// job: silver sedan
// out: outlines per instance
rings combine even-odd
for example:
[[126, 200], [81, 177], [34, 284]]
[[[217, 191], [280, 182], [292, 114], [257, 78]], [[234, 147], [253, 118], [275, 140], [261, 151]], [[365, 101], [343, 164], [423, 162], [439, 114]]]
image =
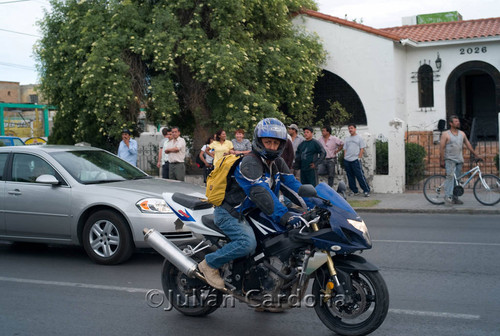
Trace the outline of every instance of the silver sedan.
[[192, 240], [193, 236], [189, 229], [185, 228], [168, 206], [161, 196], [162, 192], [178, 192], [203, 197], [204, 192], [202, 188], [182, 182], [154, 178], [110, 153], [97, 148], [70, 146], [49, 146], [0, 147], [0, 239], [12, 241], [71, 244], [82, 245], [90, 258], [99, 264], [116, 264], [126, 261], [132, 254], [135, 248], [147, 247], [144, 242], [142, 230], [146, 227], [154, 228], [168, 238], [178, 242]]

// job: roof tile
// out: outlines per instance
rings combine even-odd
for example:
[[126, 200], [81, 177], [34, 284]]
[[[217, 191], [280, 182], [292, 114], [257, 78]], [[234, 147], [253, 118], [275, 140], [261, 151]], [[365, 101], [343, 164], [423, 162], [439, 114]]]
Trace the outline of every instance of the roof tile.
[[402, 26], [380, 29], [374, 28], [350, 21], [311, 10], [305, 9], [301, 9], [298, 14], [303, 14], [323, 20], [357, 29], [397, 41], [404, 39], [410, 39], [416, 42], [424, 42], [450, 40], [455, 40], [484, 37], [500, 36], [500, 17], [450, 22]]
[[448, 22], [404, 26], [380, 29], [381, 31], [398, 35], [403, 39], [410, 39], [417, 42], [423, 42], [465, 39], [496, 36], [500, 36], [500, 17], [495, 18], [491, 18], [472, 20]]

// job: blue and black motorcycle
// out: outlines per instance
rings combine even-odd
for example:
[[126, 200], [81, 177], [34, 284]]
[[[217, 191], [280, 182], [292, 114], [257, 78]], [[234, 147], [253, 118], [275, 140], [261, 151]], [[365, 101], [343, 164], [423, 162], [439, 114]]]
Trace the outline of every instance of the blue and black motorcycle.
[[[213, 208], [201, 195], [192, 195], [164, 193], [163, 197], [172, 210], [176, 213], [184, 225], [188, 226], [199, 240], [195, 243], [176, 246], [157, 231], [145, 229], [145, 240], [156, 250], [166, 258], [162, 272], [162, 283], [165, 294], [174, 308], [185, 315], [196, 316], [208, 315], [225, 303], [229, 295], [259, 310], [277, 311], [298, 307], [313, 307], [321, 321], [330, 329], [339, 335], [366, 335], [377, 329], [383, 322], [388, 312], [389, 295], [385, 282], [376, 266], [355, 253], [373, 247], [365, 223], [342, 197], [327, 185], [322, 183], [315, 187], [303, 184], [298, 195], [311, 198], [316, 207], [302, 215], [307, 224], [300, 228], [286, 229], [274, 224], [263, 212], [253, 211], [244, 218], [251, 225], [257, 238], [257, 248], [253, 255], [235, 260], [225, 265], [220, 271], [226, 287], [222, 290], [217, 290], [209, 286], [197, 266], [205, 256], [224, 245], [229, 240], [214, 223]], [[312, 280], [312, 290], [308, 295], [309, 281]]]

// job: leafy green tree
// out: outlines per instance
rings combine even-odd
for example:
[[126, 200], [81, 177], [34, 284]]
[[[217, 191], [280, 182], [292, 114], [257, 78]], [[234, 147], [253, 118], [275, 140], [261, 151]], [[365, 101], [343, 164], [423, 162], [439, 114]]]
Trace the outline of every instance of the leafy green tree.
[[194, 134], [194, 147], [199, 148], [206, 137], [219, 127], [229, 131], [239, 128], [251, 129], [262, 117], [276, 117], [307, 125], [313, 114], [312, 93], [325, 53], [317, 37], [300, 30], [291, 24], [291, 17], [302, 7], [315, 9], [314, 0], [148, 0], [69, 0], [63, 1], [51, 0], [53, 11], [46, 13], [40, 24], [43, 36], [36, 50], [43, 94], [59, 109], [50, 143], [70, 143], [86, 141], [98, 146], [109, 147], [117, 145], [122, 128], [127, 127], [137, 132], [137, 117], [140, 107], [146, 108], [148, 122], [179, 125], [183, 134]]
[[342, 127], [346, 126], [349, 121], [352, 117], [352, 116], [339, 101], [332, 102], [328, 99], [329, 108], [326, 112], [324, 117], [319, 122], [319, 126], [323, 128], [323, 125], [330, 125], [332, 129], [332, 134], [338, 137], [344, 137], [341, 131]]

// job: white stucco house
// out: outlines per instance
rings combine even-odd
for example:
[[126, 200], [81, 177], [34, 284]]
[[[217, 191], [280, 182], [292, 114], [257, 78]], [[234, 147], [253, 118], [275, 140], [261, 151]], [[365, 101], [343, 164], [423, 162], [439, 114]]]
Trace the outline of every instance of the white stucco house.
[[[494, 143], [492, 154], [498, 153], [498, 133], [500, 102], [500, 18], [496, 18], [415, 25], [378, 29], [309, 10], [303, 10], [294, 19], [294, 24], [318, 35], [328, 54], [316, 94], [318, 104], [327, 99], [339, 101], [347, 110], [355, 115], [358, 131], [372, 143], [374, 139], [382, 137], [389, 140], [389, 175], [380, 176], [374, 175], [370, 182], [376, 192], [403, 192], [405, 187], [404, 174], [404, 139], [413, 134], [424, 135], [436, 140], [433, 136], [440, 120], [444, 120], [451, 115], [456, 115], [462, 120], [462, 128], [469, 137]], [[428, 140], [417, 140], [427, 144]]]

